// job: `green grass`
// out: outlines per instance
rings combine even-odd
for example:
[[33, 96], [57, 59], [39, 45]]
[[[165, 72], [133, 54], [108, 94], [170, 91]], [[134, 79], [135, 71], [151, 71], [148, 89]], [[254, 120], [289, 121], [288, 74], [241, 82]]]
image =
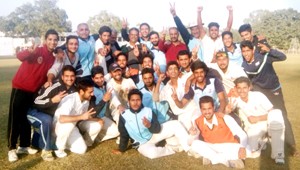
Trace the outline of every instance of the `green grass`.
[[[230, 169], [220, 165], [214, 165], [202, 166], [202, 160], [190, 157], [185, 153], [178, 153], [174, 155], [152, 160], [146, 158], [142, 156], [136, 151], [132, 149], [121, 155], [114, 155], [110, 152], [117, 147], [115, 140], [107, 141], [96, 145], [89, 149], [87, 153], [83, 155], [79, 155], [71, 153], [65, 158], [56, 160], [51, 162], [46, 162], [42, 160], [39, 153], [35, 155], [22, 155], [18, 161], [14, 163], [9, 163], [7, 159], [6, 135], [8, 112], [9, 103], [11, 88], [11, 80], [17, 69], [20, 62], [15, 59], [0, 59], [0, 144], [1, 149], [0, 156], [0, 169], [217, 169]], [[289, 55], [287, 61], [276, 63], [276, 70], [280, 78], [282, 85], [289, 116], [295, 135], [296, 141], [298, 144], [298, 150], [300, 150], [299, 146], [300, 140], [299, 132], [300, 130], [300, 116], [297, 104], [299, 103], [300, 93], [298, 88], [300, 84], [300, 55]], [[263, 152], [260, 158], [246, 160], [246, 169], [296, 169], [294, 170], [300, 169], [300, 163], [299, 158], [296, 158], [286, 155], [286, 164], [283, 166], [276, 165], [270, 157], [270, 146], [268, 146], [267, 150]]]

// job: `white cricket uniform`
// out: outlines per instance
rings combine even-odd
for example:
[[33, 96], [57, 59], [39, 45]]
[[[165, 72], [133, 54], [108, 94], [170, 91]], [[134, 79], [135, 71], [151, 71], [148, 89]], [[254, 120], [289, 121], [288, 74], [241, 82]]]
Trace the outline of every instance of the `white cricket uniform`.
[[136, 85], [135, 84], [131, 78], [122, 78], [122, 80], [121, 84], [116, 83], [116, 81], [112, 78], [107, 84], [107, 90], [112, 89], [113, 89], [112, 94], [111, 101], [109, 107], [112, 116], [114, 121], [119, 122], [119, 116], [120, 114], [117, 108], [120, 105], [124, 105], [122, 106], [127, 107], [128, 100], [127, 97], [129, 90], [134, 89], [136, 89]]
[[[199, 140], [194, 140], [191, 147], [193, 151], [197, 153], [201, 156], [210, 160], [212, 164], [216, 164], [221, 163], [227, 166], [228, 166], [228, 161], [231, 160], [235, 160], [239, 159], [238, 154], [239, 150], [241, 147], [246, 148], [247, 144], [247, 136], [246, 134], [231, 116], [225, 115], [224, 115], [223, 119], [226, 124], [232, 133], [233, 136], [238, 136], [240, 140], [240, 143], [210, 143]], [[204, 124], [208, 126], [211, 130], [214, 126], [218, 126], [218, 121], [215, 114], [214, 113], [212, 123], [209, 123], [204, 117]]]
[[[248, 94], [248, 100], [249, 101], [245, 102], [238, 98], [235, 104], [239, 111], [239, 115], [244, 124], [244, 129], [248, 136], [248, 144], [247, 148], [249, 151], [249, 157], [251, 157], [250, 153], [256, 151], [260, 152], [259, 144], [263, 141], [267, 132], [272, 138], [271, 144], [272, 148], [272, 154], [271, 156], [274, 160], [277, 156], [284, 157], [284, 133], [285, 129], [284, 122], [281, 111], [278, 109], [272, 109], [273, 105], [265, 95], [260, 92], [254, 92], [250, 91]], [[267, 120], [258, 122], [259, 123], [252, 124], [249, 122], [247, 117], [252, 116], [260, 116], [268, 114]], [[257, 154], [258, 157], [261, 154]]]
[[[72, 152], [82, 154], [86, 152], [87, 146], [91, 146], [94, 140], [97, 136], [100, 130], [100, 124], [95, 121], [87, 121], [73, 122], [63, 123], [59, 122], [60, 115], [78, 115], [82, 114], [88, 110], [89, 105], [89, 101], [85, 101], [81, 102], [80, 98], [77, 92], [68, 95], [62, 99], [55, 113], [53, 120], [53, 127], [55, 128], [54, 132], [56, 137], [56, 145], [59, 150], [70, 149]], [[80, 132], [80, 130], [83, 134], [83, 137]], [[78, 128], [76, 125], [78, 122]]]
[[223, 46], [222, 38], [221, 36], [216, 39], [215, 41], [211, 39], [208, 35], [205, 35], [202, 40], [203, 48], [203, 52], [204, 54], [203, 59], [204, 57], [204, 62], [207, 64], [211, 63], [212, 60], [214, 56], [214, 53], [218, 52], [224, 45]]
[[224, 86], [226, 93], [228, 94], [231, 89], [235, 87], [234, 80], [240, 77], [247, 77], [247, 76], [244, 70], [241, 66], [234, 64], [236, 63], [229, 62], [227, 70], [225, 73], [221, 70], [217, 64], [218, 63], [212, 63], [208, 65], [210, 67], [218, 71], [222, 78], [222, 83]]
[[[193, 99], [191, 100], [182, 108], [177, 107], [176, 103], [175, 102], [172, 98], [173, 91], [172, 88], [173, 88], [170, 84], [170, 80], [163, 88], [161, 92], [159, 97], [160, 101], [168, 101], [169, 104], [172, 111], [175, 115], [178, 115], [178, 121], [182, 123], [187, 130], [190, 129], [192, 120], [193, 120], [200, 116], [200, 112], [197, 110], [197, 106]], [[184, 98], [185, 90], [185, 82], [180, 78], [178, 78], [177, 83], [178, 81], [178, 86], [175, 90], [177, 94], [179, 100], [182, 100], [183, 96]]]

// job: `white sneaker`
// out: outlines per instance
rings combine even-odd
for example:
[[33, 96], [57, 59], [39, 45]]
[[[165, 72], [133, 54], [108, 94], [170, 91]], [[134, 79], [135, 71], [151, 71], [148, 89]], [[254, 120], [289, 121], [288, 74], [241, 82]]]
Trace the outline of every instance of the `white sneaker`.
[[39, 151], [30, 147], [18, 147], [17, 151], [15, 152], [18, 154], [35, 154]]
[[168, 147], [169, 148], [175, 152], [182, 152], [183, 150], [182, 146], [180, 145], [172, 145], [168, 144], [164, 147]]
[[17, 157], [16, 149], [12, 149], [14, 150], [10, 150], [8, 153], [8, 158], [9, 162], [14, 162], [18, 160], [18, 155]]
[[211, 164], [211, 161], [207, 158], [203, 157], [202, 159], [202, 163], [203, 165], [207, 165]]
[[54, 150], [55, 154], [58, 158], [62, 158], [67, 156], [67, 153], [63, 150], [55, 150], [55, 152]]

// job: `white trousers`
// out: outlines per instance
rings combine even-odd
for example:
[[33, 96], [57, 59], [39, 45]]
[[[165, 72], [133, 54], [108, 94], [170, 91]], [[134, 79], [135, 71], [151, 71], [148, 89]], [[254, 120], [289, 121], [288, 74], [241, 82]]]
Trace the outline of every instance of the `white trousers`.
[[102, 117], [103, 122], [104, 120], [104, 124], [101, 128], [100, 126], [100, 132], [97, 137], [97, 141], [100, 142], [114, 138], [118, 137], [120, 133], [119, 133], [117, 124], [109, 118], [105, 117]]
[[153, 135], [151, 139], [147, 142], [139, 146], [138, 151], [143, 155], [151, 159], [157, 158], [173, 154], [175, 153], [171, 148], [167, 147], [159, 147], [155, 146], [155, 144], [165, 139], [166, 139], [170, 138], [174, 136], [178, 139], [179, 143], [185, 151], [188, 151], [190, 147], [188, 144], [188, 134], [184, 127], [181, 124], [181, 123], [176, 120], [172, 120], [164, 123], [161, 125], [161, 129], [160, 133], [154, 134]]
[[282, 113], [279, 109], [274, 109], [274, 110], [269, 111], [267, 121], [265, 121], [259, 122], [255, 124], [251, 124], [246, 131], [246, 132], [248, 136], [248, 143], [247, 150], [252, 151], [250, 152], [256, 151], [259, 149], [259, 145], [266, 136], [267, 131], [268, 133], [271, 138], [271, 143], [272, 151], [271, 156], [274, 160], [277, 156], [284, 157], [284, 139], [285, 127], [283, 118]]
[[210, 160], [212, 164], [216, 164], [220, 163], [225, 165], [228, 166], [228, 161], [231, 160], [235, 160], [239, 159], [238, 156], [238, 152], [241, 146], [240, 144], [236, 143], [221, 143], [215, 144], [209, 143], [199, 140], [194, 140], [191, 147], [192, 147], [192, 150], [197, 153], [201, 156]]
[[[68, 149], [73, 152], [75, 153], [82, 154], [86, 152], [87, 146], [91, 146], [100, 131], [100, 125], [98, 122], [92, 121], [81, 121], [78, 125], [79, 128], [77, 128], [76, 123], [61, 123], [58, 121], [55, 126], [56, 144], [56, 145], [59, 150]], [[83, 135], [80, 134], [82, 133]]]

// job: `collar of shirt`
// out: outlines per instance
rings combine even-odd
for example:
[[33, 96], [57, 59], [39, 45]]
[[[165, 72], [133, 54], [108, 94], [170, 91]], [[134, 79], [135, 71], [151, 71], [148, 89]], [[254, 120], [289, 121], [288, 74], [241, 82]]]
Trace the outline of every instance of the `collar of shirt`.
[[233, 43], [234, 50], [232, 51], [234, 52], [231, 52], [227, 49], [228, 48], [224, 46], [225, 51], [226, 53], [230, 52], [230, 53], [234, 53], [235, 49], [237, 48], [236, 43]]
[[195, 90], [198, 89], [202, 90], [203, 91], [206, 87], [207, 85], [211, 84], [211, 82], [209, 78], [204, 78], [206, 79], [206, 83], [203, 89], [202, 89], [195, 84]]
[[[125, 45], [127, 47], [133, 48], [135, 47], [131, 45], [130, 42], [126, 42]], [[136, 41], [135, 45], [139, 45], [141, 43], [137, 42]]]
[[214, 125], [218, 126], [218, 122], [215, 114], [213, 114], [212, 123], [209, 123], [206, 119], [205, 117], [204, 120], [204, 124], [206, 125], [211, 129], [213, 129], [213, 125]]

